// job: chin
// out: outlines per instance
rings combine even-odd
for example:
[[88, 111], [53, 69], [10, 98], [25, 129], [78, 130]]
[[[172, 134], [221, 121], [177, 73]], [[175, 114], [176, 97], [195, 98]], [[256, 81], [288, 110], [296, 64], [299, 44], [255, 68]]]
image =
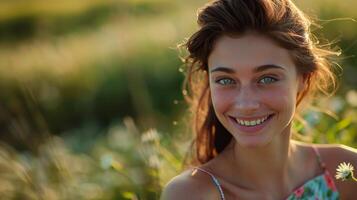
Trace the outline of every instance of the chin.
[[256, 136], [248, 136], [251, 138], [247, 138], [247, 136], [239, 136], [234, 136], [234, 138], [237, 144], [242, 147], [245, 148], [258, 148], [267, 146], [271, 141], [270, 139], [266, 137]]

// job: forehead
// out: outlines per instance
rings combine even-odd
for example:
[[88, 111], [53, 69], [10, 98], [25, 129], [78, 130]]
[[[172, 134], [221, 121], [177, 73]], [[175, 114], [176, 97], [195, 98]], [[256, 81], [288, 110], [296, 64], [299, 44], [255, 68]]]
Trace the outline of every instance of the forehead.
[[242, 36], [233, 38], [228, 36], [223, 36], [218, 39], [208, 59], [209, 68], [216, 66], [222, 66], [235, 68], [248, 67], [254, 67], [269, 64], [274, 64], [288, 67], [289, 66], [294, 66], [293, 60], [289, 54], [289, 51], [279, 46], [272, 40], [266, 36], [254, 33], [250, 33]]

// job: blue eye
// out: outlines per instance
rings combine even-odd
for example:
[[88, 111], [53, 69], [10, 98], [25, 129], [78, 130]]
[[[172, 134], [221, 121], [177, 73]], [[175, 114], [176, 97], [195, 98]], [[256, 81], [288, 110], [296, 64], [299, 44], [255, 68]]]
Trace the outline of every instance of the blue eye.
[[258, 83], [265, 84], [270, 84], [275, 82], [278, 80], [275, 78], [271, 77], [267, 76], [269, 77], [264, 77], [258, 81], [260, 82]]
[[218, 80], [215, 82], [221, 85], [230, 85], [235, 83], [235, 81], [231, 79], [227, 78], [223, 78]]

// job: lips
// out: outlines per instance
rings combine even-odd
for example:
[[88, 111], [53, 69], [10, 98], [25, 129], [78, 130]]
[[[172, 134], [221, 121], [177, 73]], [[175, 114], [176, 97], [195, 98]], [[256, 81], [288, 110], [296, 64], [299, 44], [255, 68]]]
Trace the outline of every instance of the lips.
[[248, 117], [250, 118], [242, 117], [229, 117], [236, 128], [244, 132], [249, 132], [251, 133], [256, 132], [264, 128], [270, 120], [274, 115], [275, 114], [268, 114], [268, 115], [257, 117]]
[[235, 118], [236, 122], [241, 125], [244, 126], [253, 126], [258, 125], [266, 121], [270, 115], [266, 115], [266, 116], [254, 119], [246, 120], [248, 119]]
[[268, 119], [269, 115], [267, 115], [267, 116], [256, 119], [250, 120], [246, 120], [238, 118], [235, 118], [237, 123], [243, 126], [253, 126], [258, 125], [264, 122]]

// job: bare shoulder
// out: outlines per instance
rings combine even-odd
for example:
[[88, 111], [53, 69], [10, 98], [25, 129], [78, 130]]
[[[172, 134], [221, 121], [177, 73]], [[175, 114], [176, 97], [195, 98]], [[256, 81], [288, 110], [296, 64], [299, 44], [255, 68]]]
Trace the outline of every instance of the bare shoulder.
[[[336, 170], [336, 169], [340, 163], [344, 162], [349, 163], [350, 163], [355, 167], [357, 167], [357, 149], [344, 145], [336, 144], [334, 145], [316, 145], [317, 148], [321, 155], [322, 159], [326, 164], [326, 166], [329, 171], [334, 177]], [[341, 197], [341, 199], [355, 199], [357, 195], [356, 184], [356, 182], [350, 181], [345, 181], [337, 180], [336, 181], [335, 176], [334, 179], [337, 188], [340, 193]]]
[[355, 166], [357, 161], [357, 149], [345, 145], [339, 144], [316, 144], [306, 143], [297, 141], [293, 141], [297, 144], [303, 149], [307, 150], [312, 148], [312, 146], [316, 147], [319, 153], [320, 153], [323, 160], [327, 165], [336, 164], [336, 168], [339, 163], [344, 162], [349, 162]]
[[328, 164], [333, 165], [335, 165], [331, 167], [337, 167], [339, 163], [344, 162], [348, 162], [355, 166], [357, 165], [357, 149], [345, 145], [337, 144], [317, 144], [319, 145], [315, 145], [323, 158], [328, 166]]
[[183, 172], [179, 175], [170, 180], [165, 187], [161, 195], [161, 200], [183, 200], [181, 199], [189, 200], [218, 199], [219, 197], [215, 187], [211, 179], [208, 175], [202, 173], [197, 170], [191, 170], [187, 170]]

